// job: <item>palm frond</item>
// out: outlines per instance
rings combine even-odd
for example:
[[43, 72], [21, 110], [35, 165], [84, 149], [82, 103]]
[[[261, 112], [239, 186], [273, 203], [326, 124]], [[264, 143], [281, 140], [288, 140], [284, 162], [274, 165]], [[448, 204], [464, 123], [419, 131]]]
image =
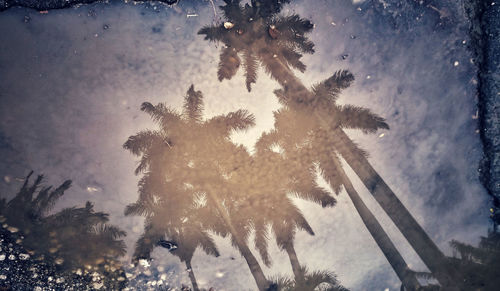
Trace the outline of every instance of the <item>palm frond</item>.
[[271, 261], [270, 256], [268, 252], [268, 244], [269, 236], [266, 224], [264, 223], [263, 219], [261, 219], [257, 218], [254, 222], [253, 227], [254, 225], [255, 234], [254, 243], [257, 250], [258, 250], [263, 261], [266, 266], [271, 266]]
[[287, 291], [313, 291], [317, 290], [332, 291], [349, 291], [340, 284], [333, 272], [322, 270], [310, 272], [305, 267], [301, 267], [300, 272], [302, 274], [301, 278], [295, 278], [295, 280], [290, 279], [285, 276], [271, 277], [271, 282], [273, 282], [277, 288], [272, 290]]
[[33, 213], [35, 217], [40, 217], [42, 214], [43, 210], [41, 207], [40, 203], [41, 201], [45, 201], [48, 197], [49, 196], [49, 192], [52, 188], [52, 186], [48, 186], [50, 187], [45, 187], [41, 190], [39, 192], [34, 200], [32, 201], [31, 206]]
[[241, 61], [236, 50], [231, 47], [226, 47], [221, 51], [219, 64], [217, 73], [219, 81], [226, 79], [231, 79], [236, 73], [240, 65]]
[[267, 289], [270, 291], [271, 290], [276, 291], [274, 290], [280, 291], [291, 290], [292, 287], [293, 289], [294, 282], [295, 281], [286, 276], [282, 275], [276, 275], [270, 277], [269, 280], [271, 283], [271, 287]]
[[244, 50], [244, 66], [245, 68], [246, 86], [249, 93], [251, 90], [251, 85], [252, 83], [256, 83], [257, 77], [258, 60], [252, 51], [246, 50]]
[[306, 65], [300, 60], [302, 56], [303, 55], [299, 53], [294, 50], [288, 48], [284, 48], [280, 51], [289, 66], [298, 70], [303, 73], [306, 69]]
[[199, 233], [197, 237], [196, 236], [196, 241], [200, 243], [199, 244], [205, 253], [219, 258], [220, 254], [216, 245], [213, 239], [207, 232], [202, 230], [203, 231], [199, 231]]
[[129, 137], [127, 141], [123, 144], [123, 148], [129, 150], [133, 154], [137, 156], [147, 153], [154, 144], [159, 144], [163, 143], [163, 139], [158, 131], [144, 130], [134, 135]]
[[149, 166], [150, 166], [151, 160], [151, 155], [147, 154], [149, 153], [144, 153], [142, 156], [140, 161], [134, 172], [136, 176], [137, 175], [147, 171]]
[[161, 103], [154, 105], [148, 102], [144, 102], [141, 106], [141, 110], [149, 114], [153, 120], [159, 124], [163, 129], [167, 129], [171, 125], [176, 123], [180, 120], [180, 116], [178, 113]]
[[279, 139], [280, 139], [279, 135], [277, 131], [273, 129], [272, 131], [262, 133], [262, 134], [257, 141], [254, 147], [255, 147], [257, 153], [262, 153], [271, 150], [272, 146], [275, 145], [279, 144]]
[[232, 131], [246, 130], [250, 127], [255, 125], [255, 117], [250, 113], [246, 110], [237, 110], [239, 111], [232, 112], [225, 115], [221, 115], [214, 117], [208, 121], [208, 124], [215, 127], [221, 129], [225, 134], [229, 134]]
[[273, 23], [278, 31], [280, 31], [281, 35], [279, 39], [280, 41], [288, 43], [288, 46], [299, 50], [304, 53], [308, 53], [310, 54], [314, 53], [314, 43], [308, 40], [305, 34], [310, 32], [315, 27], [308, 19], [304, 19], [297, 15], [289, 15], [291, 16], [281, 17], [277, 18]]
[[151, 214], [151, 210], [142, 202], [137, 202], [127, 205], [124, 212], [125, 216], [135, 215], [136, 216], [148, 216]]
[[288, 200], [282, 201], [282, 210], [280, 210], [282, 217], [288, 221], [293, 222], [297, 228], [298, 228], [307, 232], [311, 235], [315, 235], [315, 234], [312, 228], [309, 224], [309, 223], [304, 216], [302, 212], [291, 200], [287, 199]]
[[329, 195], [328, 191], [318, 185], [317, 184], [313, 177], [307, 177], [306, 175], [305, 179], [301, 179], [294, 185], [293, 190], [297, 197], [303, 199], [311, 201], [316, 203], [322, 205], [322, 207], [331, 207], [335, 206], [337, 202], [335, 198]]
[[126, 232], [122, 230], [118, 227], [113, 225], [102, 223], [98, 224], [94, 227], [94, 232], [98, 235], [102, 235], [108, 237], [109, 237], [114, 240], [126, 236]]
[[184, 114], [190, 121], [201, 122], [203, 113], [203, 96], [201, 91], [194, 91], [194, 85], [191, 85], [187, 92], [187, 94], [184, 100]]
[[63, 196], [65, 191], [71, 187], [72, 180], [67, 180], [57, 188], [51, 192], [37, 203], [40, 214], [44, 214], [51, 210], [52, 208], [55, 204], [58, 199]]
[[373, 133], [380, 129], [389, 129], [388, 125], [385, 121], [385, 119], [371, 112], [369, 109], [361, 107], [350, 105], [345, 105], [340, 107], [339, 113], [338, 117], [341, 128], [348, 128], [359, 129], [366, 133]]
[[349, 87], [354, 80], [354, 75], [346, 70], [340, 70], [335, 72], [332, 76], [325, 80], [313, 86], [312, 89], [313, 93], [318, 97], [327, 98], [331, 98], [332, 100], [336, 100], [341, 90]]
[[214, 26], [208, 25], [203, 27], [198, 31], [198, 35], [205, 35], [205, 40], [208, 40], [214, 42], [218, 42], [223, 40], [224, 39], [224, 35], [227, 31], [226, 30], [223, 26], [219, 25], [220, 26]]
[[290, 100], [291, 100], [290, 96], [288, 96], [288, 92], [287, 92], [283, 89], [277, 89], [272, 92], [276, 95], [277, 99], [278, 97], [278, 102], [282, 105], [287, 106]]
[[313, 149], [316, 153], [317, 160], [319, 164], [319, 169], [320, 173], [336, 194], [340, 193], [343, 183], [343, 179], [341, 163], [339, 158], [337, 154], [332, 147], [328, 143], [328, 138], [322, 139], [316, 135], [313, 145]]

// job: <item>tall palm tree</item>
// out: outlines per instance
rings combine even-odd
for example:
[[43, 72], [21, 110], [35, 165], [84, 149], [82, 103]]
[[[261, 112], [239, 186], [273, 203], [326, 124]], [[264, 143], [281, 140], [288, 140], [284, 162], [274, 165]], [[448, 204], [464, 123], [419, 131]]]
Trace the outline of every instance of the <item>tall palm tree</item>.
[[[125, 254], [126, 250], [125, 244], [120, 238], [127, 234], [118, 227], [108, 224], [108, 214], [101, 212], [96, 212], [93, 208], [93, 204], [88, 201], [84, 207], [70, 207], [53, 214], [48, 214], [58, 199], [63, 196], [65, 192], [71, 185], [71, 181], [67, 180], [53, 191], [51, 186], [42, 188], [43, 176], [39, 175], [31, 186], [28, 180], [34, 172], [30, 172], [19, 192], [8, 203], [4, 198], [0, 202], [0, 213], [5, 219], [8, 225], [16, 228], [24, 234], [23, 244], [37, 258], [49, 260], [59, 266], [63, 272], [79, 269], [93, 269], [105, 275], [105, 285], [109, 288], [118, 288], [124, 284], [124, 275], [120, 263], [117, 259]], [[121, 276], [121, 283], [116, 281]]]
[[[244, 148], [233, 144], [230, 140], [231, 131], [247, 129], [254, 124], [254, 117], [245, 110], [240, 110], [224, 115], [220, 115], [207, 120], [203, 120], [203, 95], [191, 86], [187, 92], [182, 113], [178, 113], [161, 103], [155, 106], [149, 103], [143, 103], [142, 110], [150, 114], [154, 121], [159, 125], [159, 129], [143, 131], [129, 138], [124, 147], [142, 158], [135, 173], [146, 172], [140, 184], [138, 201], [130, 206], [128, 211], [133, 208], [135, 213], [148, 213], [152, 205], [164, 202], [162, 207], [168, 207], [168, 211], [179, 213], [168, 217], [183, 217], [184, 206], [191, 205], [197, 195], [204, 196], [204, 208], [217, 215], [217, 219], [208, 218], [204, 223], [210, 226], [216, 233], [230, 235], [233, 244], [240, 252], [245, 259], [260, 291], [266, 289], [268, 282], [257, 260], [248, 247], [247, 242], [249, 227], [245, 221], [235, 219], [239, 217], [234, 213], [238, 193], [230, 190], [227, 186], [227, 178], [244, 160]], [[156, 181], [151, 183], [145, 182], [148, 178]], [[201, 214], [208, 212], [200, 209]]]
[[[360, 198], [344, 171], [336, 150], [332, 145], [332, 136], [318, 124], [317, 120], [309, 118], [310, 113], [289, 103], [289, 92], [282, 90], [276, 90], [275, 92], [280, 102], [284, 107], [275, 113], [275, 127], [271, 132], [263, 134], [256, 146], [260, 148], [270, 148], [274, 146], [279, 146], [288, 160], [296, 162], [288, 166], [288, 169], [308, 167], [314, 170], [314, 165], [318, 165], [322, 175], [334, 191], [338, 194], [343, 186], [351, 199], [362, 220], [377, 244], [405, 286], [411, 290], [416, 290], [419, 286], [418, 282], [401, 255], [374, 216]], [[387, 127], [383, 119], [367, 110], [358, 107], [348, 106], [340, 106], [334, 103], [334, 100], [328, 99], [317, 101], [322, 108], [328, 108], [330, 117], [339, 121], [343, 127], [360, 129], [364, 131], [374, 131], [380, 127]], [[332, 78], [339, 79], [332, 83], [350, 82], [352, 76], [346, 72], [337, 72]], [[330, 91], [331, 95], [340, 88], [329, 89], [324, 87], [325, 81], [315, 86], [317, 93]], [[315, 176], [308, 176], [309, 181]], [[324, 96], [318, 96], [319, 99]]]
[[322, 113], [319, 106], [315, 106], [316, 102], [315, 93], [307, 89], [290, 68], [294, 68], [304, 72], [305, 67], [300, 60], [302, 53], [313, 53], [313, 45], [304, 35], [312, 30], [313, 26], [310, 21], [301, 18], [297, 15], [285, 17], [276, 15], [279, 11], [274, 12], [272, 17], [261, 17], [248, 12], [254, 9], [249, 5], [242, 7], [238, 0], [225, 0], [226, 5], [221, 8], [227, 21], [221, 26], [206, 26], [197, 33], [205, 35], [205, 39], [224, 43], [225, 47], [221, 55], [221, 61], [219, 65], [219, 79], [229, 78], [234, 75], [240, 65], [238, 53], [252, 56], [251, 61], [245, 62], [247, 88], [250, 90], [249, 83], [255, 82], [254, 68], [259, 61], [269, 74], [282, 86], [291, 92], [291, 101], [299, 105], [306, 105], [310, 110], [311, 118], [317, 119], [325, 130], [335, 137], [332, 142], [338, 152], [360, 178], [364, 184], [395, 224], [427, 266], [431, 270], [442, 285], [454, 288], [453, 272], [450, 268], [444, 255], [435, 244], [377, 172], [372, 167], [363, 153], [359, 151], [355, 144], [339, 126], [339, 122], [329, 123], [330, 119]]

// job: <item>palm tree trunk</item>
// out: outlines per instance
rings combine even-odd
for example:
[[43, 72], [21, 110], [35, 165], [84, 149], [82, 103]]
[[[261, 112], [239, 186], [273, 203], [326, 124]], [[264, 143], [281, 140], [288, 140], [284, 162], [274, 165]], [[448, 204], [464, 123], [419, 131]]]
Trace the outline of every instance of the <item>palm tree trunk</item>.
[[[409, 268], [407, 264], [385, 231], [372, 213], [364, 203], [341, 167], [341, 165], [336, 165], [342, 177], [344, 187], [366, 227], [370, 233], [380, 249], [407, 290], [419, 290], [420, 285], [413, 272]], [[337, 161], [335, 158], [333, 161]]]
[[[445, 256], [439, 249], [413, 217], [385, 182], [369, 163], [367, 159], [358, 151], [356, 146], [345, 133], [342, 129], [336, 128], [332, 133], [335, 137], [335, 146], [341, 155], [356, 173], [383, 209], [395, 224], [409, 243], [442, 286], [448, 290], [457, 290], [454, 278], [458, 278], [453, 270], [449, 265]], [[286, 65], [264, 52], [259, 56], [269, 62], [264, 62], [266, 66], [267, 71], [271, 72], [272, 77], [282, 86], [290, 90], [304, 99], [312, 98], [312, 94], [301, 82]], [[323, 124], [326, 129], [331, 127], [319, 114], [315, 114], [319, 121]], [[295, 100], [299, 103], [303, 100]]]
[[264, 274], [257, 260], [248, 247], [248, 245], [243, 241], [233, 225], [229, 216], [227, 212], [222, 205], [222, 204], [216, 196], [209, 192], [207, 192], [209, 198], [212, 199], [218, 210], [224, 222], [228, 228], [241, 254], [245, 259], [248, 265], [256, 283], [259, 290], [262, 291], [269, 289], [269, 283]]
[[188, 270], [189, 276], [190, 279], [192, 284], [193, 290], [194, 291], [199, 291], [199, 289], [194, 273], [194, 271], [191, 265], [191, 261], [189, 260], [185, 262], [187, 270]]
[[289, 257], [292, 268], [293, 273], [294, 273], [296, 283], [297, 282], [303, 280], [303, 274], [301, 271], [301, 267], [296, 253], [292, 241], [284, 246], [284, 248], [287, 253]]
[[446, 258], [436, 245], [414, 218], [394, 193], [376, 171], [375, 171], [366, 158], [357, 148], [344, 131], [336, 128], [333, 134], [335, 137], [334, 145], [340, 154], [359, 177], [363, 183], [383, 209], [392, 220], [419, 256], [443, 287], [453, 290], [456, 288], [453, 279], [455, 271], [449, 265]]

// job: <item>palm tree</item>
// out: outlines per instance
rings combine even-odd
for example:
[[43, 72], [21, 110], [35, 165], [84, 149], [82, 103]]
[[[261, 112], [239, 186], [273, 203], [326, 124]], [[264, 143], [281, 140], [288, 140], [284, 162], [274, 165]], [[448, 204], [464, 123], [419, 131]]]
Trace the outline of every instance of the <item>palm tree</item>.
[[[401, 232], [417, 253], [443, 286], [449, 286], [453, 290], [453, 272], [448, 265], [444, 255], [417, 222], [378, 173], [372, 167], [365, 156], [341, 128], [338, 120], [330, 124], [331, 119], [326, 116], [316, 104], [315, 92], [309, 91], [295, 75], [291, 68], [304, 71], [305, 67], [300, 60], [301, 53], [313, 53], [313, 44], [304, 36], [314, 28], [310, 21], [303, 19], [296, 15], [286, 17], [278, 16], [278, 11], [274, 12], [272, 17], [261, 17], [249, 13], [253, 17], [248, 18], [249, 12], [253, 10], [249, 4], [242, 8], [238, 0], [225, 0], [226, 4], [222, 9], [227, 22], [220, 26], [206, 26], [197, 33], [205, 35], [205, 39], [212, 41], [225, 43], [219, 66], [219, 79], [230, 78], [236, 71], [239, 66], [238, 53], [255, 56], [270, 75], [289, 92], [293, 92], [290, 96], [290, 101], [304, 108], [309, 108], [310, 118], [316, 119], [325, 130], [336, 138], [331, 142], [338, 152], [360, 178], [364, 184]], [[245, 62], [254, 64], [252, 66], [246, 65], [247, 74], [247, 89], [250, 83], [255, 82], [253, 67], [257, 62]], [[230, 68], [227, 74], [222, 73], [226, 67]]]
[[[208, 254], [218, 257], [219, 253], [213, 240], [201, 222], [204, 218], [199, 216], [200, 213], [206, 214], [206, 211], [202, 211], [196, 206], [187, 208], [175, 203], [175, 207], [183, 209], [181, 216], [174, 217], [175, 213], [170, 210], [172, 203], [162, 200], [151, 207], [145, 215], [146, 217], [144, 232], [137, 242], [133, 260], [136, 262], [140, 259], [150, 259], [151, 252], [155, 246], [161, 246], [160, 242], [166, 238], [175, 243], [175, 248], [170, 248], [171, 253], [179, 258], [186, 266], [194, 291], [198, 291], [199, 289], [191, 262], [196, 249], [200, 247]], [[125, 215], [139, 214], [129, 205], [126, 210]]]
[[[243, 8], [238, 0], [223, 0], [227, 4], [221, 8], [227, 21], [217, 26], [205, 26], [197, 33], [205, 35], [206, 40], [223, 42], [225, 45], [220, 56], [218, 75], [219, 80], [230, 79], [234, 76], [241, 64], [240, 54], [243, 58], [243, 64], [245, 71], [247, 90], [251, 91], [251, 84], [256, 82], [256, 72], [260, 60], [271, 76], [278, 80], [280, 79], [281, 69], [289, 70], [290, 67], [303, 72], [306, 67], [300, 60], [302, 53], [314, 53], [313, 44], [304, 35], [313, 28], [312, 23], [295, 15], [287, 17], [274, 17], [281, 10], [282, 4], [290, 1], [251, 1], [252, 5], [246, 4]], [[268, 61], [270, 57], [284, 67], [278, 70]]]
[[[259, 251], [265, 264], [269, 266], [271, 262], [267, 250], [267, 243], [269, 236], [268, 227], [270, 227], [275, 236], [277, 245], [288, 254], [295, 277], [301, 276], [299, 261], [295, 251], [294, 244], [295, 234], [298, 229], [304, 230], [314, 236], [313, 230], [302, 213], [294, 204], [288, 195], [291, 191], [298, 197], [320, 203], [325, 207], [335, 205], [335, 199], [324, 190], [313, 182], [308, 183], [303, 179], [312, 173], [306, 169], [306, 174], [301, 167], [291, 167], [289, 162], [278, 154], [268, 150], [258, 151], [253, 157], [247, 156], [249, 162], [243, 165], [231, 174], [229, 182], [245, 195], [239, 202], [237, 212], [237, 219], [250, 221], [255, 231], [255, 246]], [[301, 183], [302, 187], [296, 185]], [[299, 169], [300, 173], [294, 170]]]
[[[254, 117], [245, 110], [240, 110], [224, 115], [217, 116], [205, 121], [202, 117], [203, 109], [203, 95], [191, 86], [187, 92], [182, 113], [178, 113], [161, 103], [155, 106], [149, 103], [143, 103], [142, 110], [150, 114], [154, 121], [159, 125], [160, 129], [143, 131], [129, 138], [124, 147], [141, 158], [135, 173], [146, 172], [139, 185], [139, 200], [128, 207], [129, 213], [146, 214], [152, 209], [151, 205], [162, 205], [169, 208], [165, 213], [174, 211], [175, 215], [168, 214], [168, 217], [183, 217], [183, 212], [196, 200], [196, 196], [203, 196], [205, 208], [198, 210], [205, 226], [221, 235], [230, 234], [233, 244], [245, 258], [260, 291], [266, 289], [268, 282], [257, 260], [247, 245], [249, 226], [234, 213], [238, 193], [231, 191], [227, 185], [227, 178], [244, 160], [244, 148], [233, 144], [230, 140], [231, 131], [246, 129], [254, 124]], [[209, 217], [216, 213], [216, 218]], [[148, 179], [155, 180], [149, 184]]]
[[[275, 92], [280, 102], [284, 107], [275, 113], [275, 127], [273, 131], [263, 135], [257, 145], [260, 148], [269, 148], [273, 146], [281, 147], [286, 158], [296, 162], [287, 167], [288, 169], [308, 167], [314, 170], [314, 165], [318, 165], [322, 175], [336, 193], [338, 194], [343, 186], [351, 199], [362, 220], [379, 247], [405, 286], [411, 290], [417, 289], [419, 284], [414, 275], [409, 269], [406, 263], [386, 233], [373, 215], [363, 202], [356, 191], [342, 168], [340, 160], [332, 141], [334, 139], [316, 120], [309, 118], [310, 114], [308, 110], [295, 106], [295, 103], [290, 103], [290, 93], [286, 90], [276, 90]], [[383, 119], [365, 109], [352, 106], [338, 106], [335, 102], [336, 97], [342, 87], [347, 87], [352, 80], [352, 75], [344, 70], [336, 73], [329, 79], [314, 86], [313, 92], [317, 92], [317, 105], [321, 108], [327, 108], [329, 118], [339, 123], [341, 127], [361, 129], [366, 132], [372, 132], [379, 128], [387, 128]], [[342, 86], [331, 86], [327, 84], [342, 84]], [[314, 179], [313, 175], [309, 176], [309, 180]]]
[[[75, 270], [81, 268], [89, 270], [94, 269], [105, 275], [105, 283], [108, 288], [117, 288], [125, 283], [122, 268], [117, 259], [125, 254], [126, 250], [125, 243], [119, 239], [127, 234], [116, 226], [108, 224], [108, 214], [94, 211], [92, 203], [87, 202], [85, 206], [80, 208], [74, 207], [66, 208], [54, 214], [48, 214], [58, 200], [71, 185], [71, 181], [67, 180], [53, 191], [51, 186], [42, 188], [43, 176], [39, 175], [33, 184], [29, 186], [29, 179], [34, 172], [30, 172], [19, 192], [8, 203], [4, 198], [0, 202], [0, 212], [7, 224], [21, 231], [24, 235], [23, 245], [40, 259], [47, 259], [54, 263], [64, 271]], [[121, 281], [113, 280], [122, 277]]]
[[306, 268], [302, 267], [300, 269], [301, 275], [299, 280], [292, 280], [286, 277], [278, 276], [273, 279], [273, 284], [272, 288], [269, 288], [269, 291], [313, 291], [317, 290], [334, 291], [349, 291], [340, 284], [336, 277], [334, 273], [327, 271], [319, 271], [309, 272]]

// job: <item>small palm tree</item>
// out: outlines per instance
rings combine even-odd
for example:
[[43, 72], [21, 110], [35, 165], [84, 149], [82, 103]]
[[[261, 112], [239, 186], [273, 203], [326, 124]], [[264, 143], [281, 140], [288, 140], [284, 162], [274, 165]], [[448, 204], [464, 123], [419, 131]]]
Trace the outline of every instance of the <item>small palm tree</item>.
[[340, 284], [335, 275], [335, 274], [329, 271], [317, 271], [309, 272], [306, 268], [302, 267], [300, 269], [301, 275], [299, 280], [292, 280], [286, 277], [278, 276], [273, 279], [273, 286], [268, 291], [313, 291], [319, 290], [330, 291], [349, 291]]
[[[32, 185], [29, 185], [29, 179], [33, 173], [32, 171], [26, 178], [24, 183], [19, 192], [8, 203], [4, 198], [0, 202], [0, 212], [7, 224], [21, 231], [24, 235], [23, 245], [39, 259], [46, 259], [57, 265], [64, 271], [69, 271], [81, 268], [87, 270], [94, 269], [107, 276], [105, 279], [107, 288], [116, 288], [124, 284], [124, 278], [120, 263], [117, 259], [125, 254], [126, 246], [121, 238], [127, 234], [116, 226], [108, 224], [108, 214], [94, 211], [92, 203], [87, 202], [85, 206], [80, 208], [75, 207], [67, 208], [53, 214], [48, 214], [57, 201], [71, 185], [71, 181], [67, 180], [53, 191], [51, 186], [42, 188], [43, 176], [39, 175]], [[121, 282], [115, 281], [122, 276]]]
[[[141, 214], [147, 217], [162, 217], [156, 207], [166, 208], [161, 213], [174, 220], [188, 218], [187, 212], [199, 198], [203, 196], [203, 208], [195, 210], [201, 214], [195, 216], [202, 220], [201, 226], [196, 223], [195, 229], [209, 229], [221, 235], [230, 235], [233, 243], [246, 260], [260, 290], [264, 290], [268, 283], [258, 262], [248, 247], [247, 242], [249, 227], [247, 222], [238, 219], [234, 211], [239, 192], [230, 191], [227, 182], [229, 176], [244, 160], [245, 149], [241, 146], [235, 146], [230, 140], [231, 131], [246, 129], [254, 124], [254, 117], [245, 110], [240, 110], [225, 115], [221, 115], [203, 121], [203, 95], [191, 86], [187, 92], [182, 113], [178, 113], [161, 103], [155, 106], [149, 103], [143, 103], [142, 110], [150, 114], [154, 121], [159, 125], [159, 129], [143, 131], [129, 138], [124, 147], [141, 158], [135, 173], [145, 173], [139, 185], [139, 199], [127, 208], [128, 213]], [[169, 228], [169, 222], [164, 222], [160, 219], [156, 222], [152, 222], [151, 228], [158, 229], [154, 234], [165, 232], [165, 236], [170, 238], [168, 234], [179, 237], [187, 235], [174, 232], [181, 225], [177, 222], [173, 223], [174, 228]], [[167, 226], [162, 230], [162, 222]]]

